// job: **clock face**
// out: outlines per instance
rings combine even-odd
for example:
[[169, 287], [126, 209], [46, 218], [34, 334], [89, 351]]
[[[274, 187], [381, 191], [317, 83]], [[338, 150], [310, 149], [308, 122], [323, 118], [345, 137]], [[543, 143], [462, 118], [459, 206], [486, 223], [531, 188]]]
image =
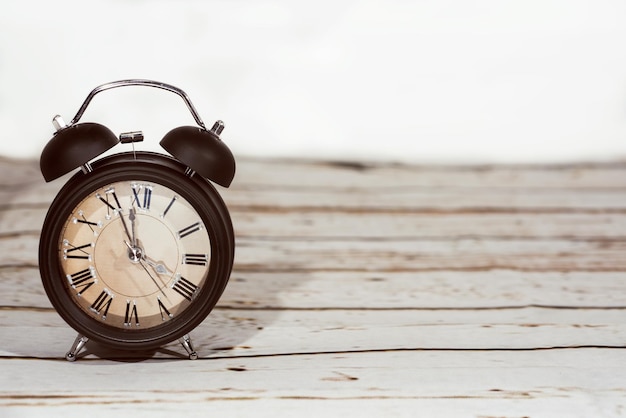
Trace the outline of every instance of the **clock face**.
[[228, 210], [214, 187], [202, 177], [190, 175], [180, 163], [171, 158], [154, 153], [138, 152], [119, 154], [97, 161], [89, 173], [78, 173], [68, 180], [51, 204], [42, 228], [39, 250], [39, 267], [44, 288], [53, 306], [63, 319], [81, 335], [114, 348], [135, 350], [152, 349], [184, 336], [201, 323], [215, 306], [228, 282], [234, 259], [234, 234]]
[[73, 301], [87, 315], [112, 327], [129, 330], [143, 330], [161, 325], [174, 319], [190, 307], [206, 282], [211, 258], [211, 243], [207, 229], [199, 214], [185, 198], [164, 185], [137, 179], [110, 183], [93, 190], [78, 203], [64, 221], [58, 243], [58, 255], [61, 269], [66, 281], [67, 291]]

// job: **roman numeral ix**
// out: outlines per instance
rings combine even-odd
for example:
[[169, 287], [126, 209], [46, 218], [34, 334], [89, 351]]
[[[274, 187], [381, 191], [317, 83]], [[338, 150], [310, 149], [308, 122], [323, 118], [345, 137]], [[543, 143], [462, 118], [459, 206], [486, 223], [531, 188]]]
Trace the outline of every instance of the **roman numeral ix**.
[[91, 255], [84, 250], [87, 248], [92, 248], [94, 244], [92, 243], [82, 245], [78, 246], [75, 246], [68, 241], [64, 240], [65, 245], [72, 248], [62, 250], [64, 254], [64, 259], [80, 259], [91, 260]]

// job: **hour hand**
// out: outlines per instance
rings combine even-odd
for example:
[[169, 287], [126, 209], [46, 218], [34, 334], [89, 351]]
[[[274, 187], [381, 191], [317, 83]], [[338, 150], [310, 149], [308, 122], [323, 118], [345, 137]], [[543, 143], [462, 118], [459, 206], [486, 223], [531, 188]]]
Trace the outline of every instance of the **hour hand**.
[[144, 255], [143, 259], [148, 265], [152, 267], [157, 274], [172, 276], [173, 274], [163, 263], [159, 262], [157, 262], [149, 258]]

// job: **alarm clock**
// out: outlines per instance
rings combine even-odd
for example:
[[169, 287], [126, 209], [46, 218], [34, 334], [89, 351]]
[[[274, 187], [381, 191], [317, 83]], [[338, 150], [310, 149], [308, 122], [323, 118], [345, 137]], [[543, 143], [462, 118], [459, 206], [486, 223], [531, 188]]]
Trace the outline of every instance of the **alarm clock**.
[[[58, 114], [53, 120], [56, 131], [43, 150], [40, 159], [40, 169], [47, 183], [73, 171], [77, 171], [60, 190], [50, 206], [42, 227], [39, 250], [39, 268], [44, 289], [54, 309], [79, 334], [65, 357], [72, 362], [90, 339], [115, 350], [152, 350], [178, 339], [186, 350], [190, 359], [198, 357], [188, 334], [209, 315], [226, 287], [234, 261], [234, 231], [227, 207], [213, 184], [229, 188], [235, 173], [235, 159], [220, 137], [224, 124], [219, 120], [208, 130], [186, 93], [174, 86], [150, 80], [131, 79], [102, 84], [91, 91], [70, 123], [66, 125]], [[124, 86], [144, 86], [162, 89], [180, 95], [198, 125], [173, 128], [159, 143], [168, 154], [134, 150], [134, 143], [143, 140], [143, 133], [138, 131], [115, 134], [102, 124], [79, 121], [94, 96], [103, 91]], [[101, 156], [118, 144], [133, 144], [133, 150]]]

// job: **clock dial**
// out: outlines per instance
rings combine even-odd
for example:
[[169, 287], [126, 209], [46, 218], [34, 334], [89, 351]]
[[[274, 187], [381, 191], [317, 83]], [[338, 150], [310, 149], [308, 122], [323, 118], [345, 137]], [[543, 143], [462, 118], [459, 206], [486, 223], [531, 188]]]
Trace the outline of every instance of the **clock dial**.
[[74, 208], [66, 219], [59, 238], [58, 251], [61, 270], [66, 279], [67, 291], [73, 301], [85, 314], [111, 327], [131, 330], [157, 327], [176, 318], [193, 304], [197, 295], [206, 284], [211, 260], [211, 239], [202, 218], [187, 200], [173, 190], [158, 183], [133, 179], [110, 183], [91, 191]]

